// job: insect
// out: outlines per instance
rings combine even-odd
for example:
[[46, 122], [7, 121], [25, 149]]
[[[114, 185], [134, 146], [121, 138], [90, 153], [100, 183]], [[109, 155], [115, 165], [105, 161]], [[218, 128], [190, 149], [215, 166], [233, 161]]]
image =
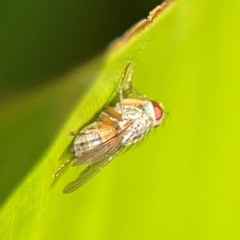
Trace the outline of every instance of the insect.
[[[145, 135], [153, 128], [160, 125], [162, 123], [164, 116], [163, 106], [155, 101], [149, 100], [145, 97], [137, 92], [132, 86], [133, 69], [129, 74], [126, 82], [126, 77], [130, 63], [128, 62], [124, 70], [120, 81], [118, 94], [119, 100], [115, 106], [107, 106], [104, 111], [100, 113], [97, 120], [79, 131], [75, 136], [72, 151], [72, 157], [67, 160], [64, 164], [59, 167], [53, 177], [57, 177], [62, 170], [70, 163], [75, 167], [87, 164], [86, 168], [82, 171], [76, 180], [67, 184], [62, 193], [69, 193], [80, 187], [99, 172], [103, 168], [108, 164], [121, 152], [128, 146], [132, 145], [144, 138]], [[130, 93], [135, 98], [129, 98]]]

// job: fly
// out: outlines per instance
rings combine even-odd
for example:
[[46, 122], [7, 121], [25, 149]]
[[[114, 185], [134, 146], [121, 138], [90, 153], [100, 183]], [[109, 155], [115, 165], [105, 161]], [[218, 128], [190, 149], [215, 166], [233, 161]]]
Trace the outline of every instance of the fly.
[[[94, 122], [80, 130], [75, 136], [72, 151], [72, 157], [68, 159], [65, 163], [58, 168], [53, 177], [57, 177], [62, 170], [70, 163], [75, 167], [82, 165], [88, 165], [80, 174], [76, 180], [67, 184], [63, 191], [65, 193], [70, 193], [80, 187], [99, 172], [103, 168], [109, 163], [126, 147], [134, 144], [143, 139], [146, 134], [153, 128], [158, 126], [162, 123], [164, 116], [163, 106], [155, 101], [149, 100], [145, 97], [137, 92], [132, 86], [132, 82], [133, 70], [130, 71], [126, 84], [125, 80], [130, 63], [128, 62], [124, 70], [120, 81], [119, 90], [119, 102], [114, 106], [107, 106], [103, 112], [99, 114], [98, 119]], [[131, 93], [135, 98], [127, 98]]]

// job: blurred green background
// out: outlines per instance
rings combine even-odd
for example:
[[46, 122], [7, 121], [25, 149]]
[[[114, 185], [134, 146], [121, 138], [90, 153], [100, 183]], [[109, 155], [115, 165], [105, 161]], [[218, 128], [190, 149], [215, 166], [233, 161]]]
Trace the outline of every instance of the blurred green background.
[[[212, 239], [240, 239], [240, 176], [239, 125], [240, 119], [239, 110], [240, 74], [239, 70], [240, 42], [239, 14], [240, 4], [237, 0], [231, 2], [178, 0], [158, 17], [155, 22], [118, 51], [106, 54], [80, 68], [61, 75], [52, 82], [29, 88], [13, 97], [2, 108], [4, 113], [1, 117], [1, 163], [1, 193], [12, 193], [3, 204], [0, 215], [0, 235], [2, 239], [142, 239]], [[114, 90], [127, 60], [135, 68], [134, 84], [138, 91], [155, 100], [162, 102], [165, 107], [167, 115], [163, 125], [151, 133], [138, 147], [118, 157], [98, 175], [79, 190], [69, 195], [65, 195], [61, 192], [65, 185], [79, 174], [79, 169], [69, 167], [52, 186], [52, 175], [59, 164], [57, 160], [63, 151], [71, 142], [68, 132], [84, 125], [103, 107]], [[19, 176], [20, 171], [25, 178]]]

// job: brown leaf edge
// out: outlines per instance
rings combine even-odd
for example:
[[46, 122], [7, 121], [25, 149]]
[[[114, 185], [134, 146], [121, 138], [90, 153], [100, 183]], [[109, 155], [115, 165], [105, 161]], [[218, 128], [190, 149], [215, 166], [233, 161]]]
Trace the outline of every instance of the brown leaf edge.
[[115, 51], [118, 49], [127, 42], [134, 36], [138, 34], [141, 30], [142, 31], [150, 24], [156, 19], [156, 17], [160, 15], [168, 6], [172, 4], [175, 0], [166, 0], [166, 1], [156, 7], [151, 11], [146, 19], [141, 20], [137, 23], [134, 25], [128, 30], [120, 37], [115, 40], [108, 46], [108, 52]]

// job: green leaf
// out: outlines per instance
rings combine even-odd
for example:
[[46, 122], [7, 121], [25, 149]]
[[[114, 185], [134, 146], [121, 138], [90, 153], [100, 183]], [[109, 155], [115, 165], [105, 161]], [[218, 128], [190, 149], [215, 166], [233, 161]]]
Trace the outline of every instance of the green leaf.
[[[181, 0], [174, 2], [131, 40], [118, 50], [106, 53], [94, 66], [86, 67], [82, 74], [81, 69], [66, 76], [63, 82], [59, 81], [47, 89], [40, 89], [27, 99], [19, 103], [28, 115], [18, 114], [10, 108], [2, 121], [9, 132], [14, 119], [26, 120], [26, 125], [38, 120], [37, 134], [47, 132], [45, 119], [52, 125], [56, 120], [55, 114], [67, 114], [67, 120], [64, 124], [57, 122], [57, 126], [63, 125], [56, 137], [35, 161], [36, 165], [26, 168], [24, 180], [14, 182], [14, 176], [5, 174], [2, 184], [12, 182], [12, 193], [1, 207], [0, 228], [1, 239], [166, 239], [240, 239], [239, 224], [239, 189], [240, 185], [239, 170], [240, 163], [239, 140], [239, 71], [240, 40], [239, 27], [239, 2], [199, 1]], [[135, 68], [134, 77], [134, 87], [149, 98], [163, 103], [167, 115], [163, 125], [157, 129], [138, 147], [118, 157], [98, 175], [80, 189], [69, 195], [62, 194], [63, 187], [79, 174], [79, 169], [68, 167], [53, 185], [52, 175], [60, 164], [58, 160], [64, 150], [69, 147], [72, 140], [68, 133], [78, 129], [94, 118], [109, 100], [110, 96], [114, 93], [121, 74], [127, 61]], [[32, 130], [32, 138], [25, 144], [26, 151], [44, 145], [38, 142], [38, 135]], [[74, 100], [70, 101], [71, 96], [76, 96], [79, 90], [78, 102], [73, 109], [67, 103], [74, 104]], [[9, 169], [19, 166], [4, 158]], [[46, 106], [57, 111], [47, 114]], [[90, 80], [91, 71], [97, 73], [95, 78]], [[12, 133], [12, 139], [18, 136], [19, 132]]]

